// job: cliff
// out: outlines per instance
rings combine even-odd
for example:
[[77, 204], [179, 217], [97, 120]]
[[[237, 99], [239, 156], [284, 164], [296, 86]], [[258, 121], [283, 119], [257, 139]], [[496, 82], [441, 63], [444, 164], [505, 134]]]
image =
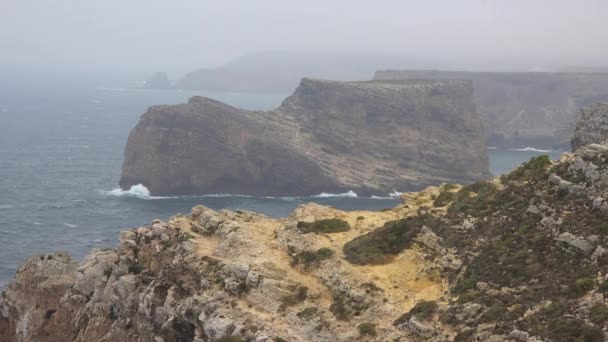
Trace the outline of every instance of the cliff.
[[504, 148], [519, 148], [529, 146], [553, 149], [568, 149], [578, 112], [581, 108], [600, 101], [608, 101], [608, 74], [558, 73], [532, 72], [481, 72], [418, 70], [383, 70], [376, 72], [374, 79], [381, 80], [422, 79], [457, 79], [472, 80], [475, 89], [474, 100], [483, 122], [488, 140], [488, 145]]
[[130, 134], [126, 147], [120, 186], [126, 189], [136, 184], [143, 184], [154, 194], [236, 193], [240, 194], [282, 196], [305, 195], [352, 190], [362, 194], [386, 194], [393, 191], [414, 189], [442, 182], [469, 182], [488, 176], [488, 165], [483, 130], [472, 100], [472, 88], [470, 82], [460, 81], [339, 82], [304, 79], [296, 90], [276, 111], [255, 112], [238, 109], [207, 98], [193, 97], [187, 104], [150, 107]]
[[597, 104], [583, 109], [582, 108], [579, 120], [577, 121], [575, 133], [572, 139], [572, 149], [573, 151], [585, 145], [593, 143], [602, 143], [608, 141], [608, 104]]
[[404, 204], [382, 212], [346, 212], [313, 204], [302, 205], [283, 220], [243, 211], [216, 211], [197, 205], [189, 215], [178, 215], [165, 222], [156, 220], [147, 226], [123, 232], [117, 249], [94, 250], [78, 265], [64, 254], [34, 255], [22, 265], [0, 299], [0, 336], [3, 341], [385, 341], [604, 341], [608, 314], [608, 243], [607, 214], [608, 145], [589, 145], [565, 155], [557, 163], [540, 156], [501, 177], [464, 186], [449, 184], [403, 195]]

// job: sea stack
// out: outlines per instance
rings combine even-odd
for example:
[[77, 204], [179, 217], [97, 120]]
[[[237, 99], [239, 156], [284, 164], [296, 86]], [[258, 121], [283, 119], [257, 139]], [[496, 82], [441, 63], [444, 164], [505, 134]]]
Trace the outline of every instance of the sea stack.
[[203, 97], [192, 97], [187, 104], [156, 106], [149, 108], [131, 132], [126, 146], [120, 186], [125, 190], [136, 184], [143, 184], [155, 195], [185, 195], [220, 193], [275, 196], [311, 195], [323, 192], [340, 192], [352, 190], [360, 194], [386, 195], [391, 192], [417, 189], [444, 182], [471, 182], [489, 176], [484, 130], [472, 99], [473, 87], [470, 81], [421, 80], [345, 82], [303, 79], [293, 95], [284, 100], [279, 108], [268, 112], [246, 111]]
[[143, 87], [143, 88], [148, 89], [172, 89], [173, 87], [166, 73], [162, 72], [157, 72], [148, 79], [145, 83]]

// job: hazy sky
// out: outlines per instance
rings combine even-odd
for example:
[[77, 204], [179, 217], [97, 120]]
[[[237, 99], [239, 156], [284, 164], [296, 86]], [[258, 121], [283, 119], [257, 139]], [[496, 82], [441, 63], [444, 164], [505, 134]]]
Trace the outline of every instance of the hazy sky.
[[81, 68], [95, 68], [183, 70], [219, 65], [246, 53], [271, 50], [294, 51], [342, 51], [441, 57], [467, 61], [471, 64], [490, 61], [528, 66], [582, 65], [605, 66], [608, 62], [608, 0], [369, 0], [308, 0], [304, 1], [274, 0], [101, 0], [0, 0], [0, 67]]

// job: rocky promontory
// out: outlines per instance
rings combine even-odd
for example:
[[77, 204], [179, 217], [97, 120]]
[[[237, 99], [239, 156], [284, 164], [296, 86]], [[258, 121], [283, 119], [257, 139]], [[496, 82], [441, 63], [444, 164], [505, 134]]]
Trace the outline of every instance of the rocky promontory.
[[158, 90], [167, 89], [172, 89], [173, 87], [166, 73], [162, 72], [158, 72], [153, 75], [144, 83], [143, 88], [148, 89], [160, 89]]
[[79, 264], [63, 253], [35, 255], [26, 260], [0, 297], [0, 340], [9, 342], [48, 341], [153, 341], [158, 342], [249, 341], [266, 342], [289, 341], [579, 341], [604, 342], [608, 325], [608, 196], [608, 145], [590, 144], [553, 162], [544, 156], [534, 158], [507, 175], [465, 186], [446, 184], [403, 196], [404, 204], [381, 212], [358, 211], [346, 212], [314, 204], [301, 205], [286, 218], [274, 219], [248, 211], [215, 211], [199, 205], [189, 213], [123, 232], [116, 249], [94, 250]]
[[386, 194], [393, 191], [412, 190], [443, 182], [469, 182], [489, 176], [483, 128], [472, 100], [473, 87], [468, 81], [388, 81], [344, 82], [303, 79], [299, 87], [276, 109], [267, 113], [238, 109], [208, 98], [192, 97], [187, 104], [150, 107], [130, 134], [126, 147], [120, 186], [125, 190], [136, 184], [143, 184], [154, 194], [181, 194], [230, 193], [256, 195], [311, 195], [323, 192], [341, 192], [351, 190], [364, 194]]
[[501, 148], [521, 148], [529, 146], [548, 149], [569, 149], [571, 136], [580, 109], [595, 103], [608, 100], [608, 73], [566, 73], [544, 72], [484, 72], [425, 70], [382, 70], [375, 73], [374, 79], [381, 80], [425, 79], [455, 79], [472, 80], [474, 87], [474, 100], [485, 128], [489, 146], [495, 146]]
[[585, 145], [593, 143], [602, 143], [608, 141], [608, 104], [604, 103], [600, 103], [585, 108], [581, 110], [580, 118], [577, 123], [575, 133], [572, 139], [572, 149], [573, 151]]

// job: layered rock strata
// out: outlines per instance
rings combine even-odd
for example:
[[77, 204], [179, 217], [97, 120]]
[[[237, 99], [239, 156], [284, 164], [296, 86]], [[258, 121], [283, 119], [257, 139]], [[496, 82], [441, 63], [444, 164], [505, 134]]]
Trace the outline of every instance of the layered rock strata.
[[471, 82], [457, 81], [338, 82], [303, 79], [294, 94], [286, 99], [279, 108], [269, 112], [245, 111], [204, 97], [192, 97], [187, 104], [151, 107], [131, 132], [126, 146], [120, 186], [125, 189], [137, 184], [144, 184], [154, 195], [222, 193], [280, 196], [306, 195], [353, 190], [359, 193], [385, 195], [390, 192], [416, 189], [443, 182], [470, 182], [489, 175], [483, 128], [472, 100]]

